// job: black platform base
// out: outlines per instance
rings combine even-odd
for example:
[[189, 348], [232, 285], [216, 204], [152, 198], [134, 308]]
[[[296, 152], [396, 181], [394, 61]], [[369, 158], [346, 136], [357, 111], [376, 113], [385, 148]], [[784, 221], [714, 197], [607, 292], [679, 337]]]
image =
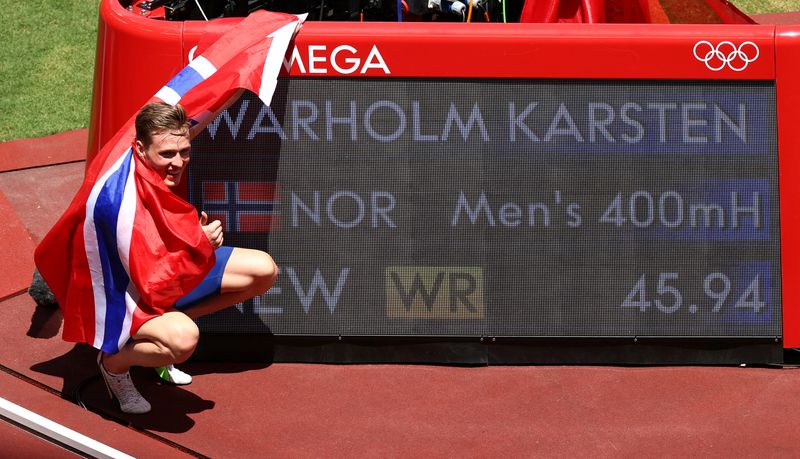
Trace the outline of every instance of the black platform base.
[[245, 361], [313, 363], [392, 363], [465, 365], [544, 364], [549, 365], [572, 364], [615, 365], [780, 365], [786, 360], [780, 340], [773, 338], [722, 339], [718, 338], [453, 338], [342, 337], [289, 337], [264, 334], [226, 334], [204, 333], [193, 358], [204, 361]]

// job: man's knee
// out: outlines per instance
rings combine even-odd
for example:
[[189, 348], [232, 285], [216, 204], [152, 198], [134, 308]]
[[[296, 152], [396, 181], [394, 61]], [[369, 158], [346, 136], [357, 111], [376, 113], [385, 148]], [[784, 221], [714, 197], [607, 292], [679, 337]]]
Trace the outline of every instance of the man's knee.
[[264, 252], [259, 251], [255, 257], [252, 274], [254, 281], [254, 288], [258, 291], [257, 294], [265, 293], [275, 282], [277, 278], [279, 270], [271, 256]]
[[168, 332], [168, 340], [165, 344], [169, 351], [175, 363], [181, 363], [188, 359], [194, 351], [197, 345], [199, 338], [199, 330], [196, 324], [192, 320], [187, 317], [186, 320], [176, 321], [170, 324], [170, 329]]
[[278, 273], [278, 268], [270, 255], [262, 251], [251, 249], [240, 249], [236, 248], [226, 267], [221, 286], [221, 293], [244, 292], [251, 296], [259, 295], [265, 292], [275, 283]]

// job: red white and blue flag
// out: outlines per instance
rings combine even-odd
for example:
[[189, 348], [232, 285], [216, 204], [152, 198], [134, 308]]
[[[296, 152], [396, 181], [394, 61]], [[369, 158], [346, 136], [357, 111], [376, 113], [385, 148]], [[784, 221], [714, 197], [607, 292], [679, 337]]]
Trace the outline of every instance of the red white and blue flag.
[[[171, 191], [159, 176], [134, 154], [131, 145], [135, 135], [134, 116], [100, 151], [88, 168], [83, 184], [67, 210], [37, 248], [35, 254], [36, 265], [61, 306], [64, 317], [63, 338], [68, 341], [87, 343], [108, 353], [116, 353], [142, 324], [172, 308], [175, 302], [198, 284], [215, 263], [213, 249], [200, 226], [196, 209]], [[259, 11], [252, 14], [213, 43], [200, 42], [197, 49], [205, 51], [174, 77], [149, 102], [161, 101], [183, 105], [194, 124], [193, 135], [244, 89], [255, 92], [268, 106], [274, 92], [280, 67], [289, 44], [303, 19], [291, 15]]]
[[264, 233], [277, 230], [279, 226], [279, 215], [277, 197], [277, 187], [275, 182], [249, 181], [202, 181], [201, 186], [201, 195], [200, 206], [208, 215], [210, 220], [218, 220], [222, 223], [224, 232], [251, 233]]

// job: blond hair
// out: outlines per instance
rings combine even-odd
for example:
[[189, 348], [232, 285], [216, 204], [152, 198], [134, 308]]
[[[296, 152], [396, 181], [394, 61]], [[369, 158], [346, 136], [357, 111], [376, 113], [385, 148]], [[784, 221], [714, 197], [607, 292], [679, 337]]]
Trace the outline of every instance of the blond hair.
[[182, 106], [178, 105], [173, 106], [163, 102], [154, 102], [144, 106], [137, 115], [135, 121], [136, 139], [142, 142], [145, 147], [149, 146], [152, 140], [152, 135], [165, 131], [184, 131], [188, 130], [189, 126], [185, 110]]

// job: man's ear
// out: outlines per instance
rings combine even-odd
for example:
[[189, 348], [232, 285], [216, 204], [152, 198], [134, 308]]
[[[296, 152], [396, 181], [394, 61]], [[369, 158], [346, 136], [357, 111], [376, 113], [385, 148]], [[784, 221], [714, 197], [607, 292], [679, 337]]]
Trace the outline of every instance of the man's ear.
[[145, 155], [144, 151], [145, 149], [143, 144], [140, 139], [136, 139], [134, 145], [136, 152], [137, 155], [142, 159], [144, 159]]

